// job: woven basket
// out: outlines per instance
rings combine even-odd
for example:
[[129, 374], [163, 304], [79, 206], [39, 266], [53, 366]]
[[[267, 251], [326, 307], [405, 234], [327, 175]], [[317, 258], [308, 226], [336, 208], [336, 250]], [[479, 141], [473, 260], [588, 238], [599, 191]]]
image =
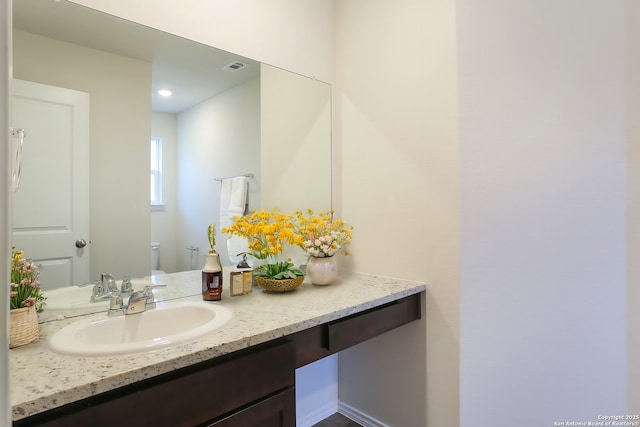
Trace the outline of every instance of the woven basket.
[[20, 346], [30, 343], [38, 338], [38, 320], [35, 308], [35, 306], [10, 310], [10, 331], [9, 335], [10, 341], [10, 348], [14, 348]]
[[304, 276], [298, 276], [294, 279], [270, 279], [260, 276], [255, 277], [256, 284], [262, 288], [267, 291], [274, 292], [286, 292], [294, 290], [300, 286], [304, 280]]

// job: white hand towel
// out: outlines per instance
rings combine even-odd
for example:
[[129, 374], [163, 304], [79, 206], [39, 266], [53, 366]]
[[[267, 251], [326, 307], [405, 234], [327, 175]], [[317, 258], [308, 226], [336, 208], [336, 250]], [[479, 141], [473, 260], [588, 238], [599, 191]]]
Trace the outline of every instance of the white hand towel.
[[228, 212], [231, 198], [232, 188], [232, 179], [224, 179], [221, 181], [220, 200], [220, 215], [221, 223], [223, 220], [228, 223], [228, 219], [229, 215]]
[[230, 200], [228, 206], [228, 217], [232, 218], [236, 216], [244, 216], [247, 201], [248, 183], [247, 177], [243, 176], [231, 178], [231, 189]]
[[[230, 227], [233, 223], [233, 218], [237, 216], [243, 216], [245, 212], [246, 208], [248, 188], [248, 181], [247, 177], [241, 176], [222, 180], [220, 200], [220, 227]], [[229, 236], [227, 239], [227, 254], [229, 259], [232, 264], [237, 264], [242, 258], [236, 254], [248, 251], [248, 241], [242, 237], [236, 236]]]

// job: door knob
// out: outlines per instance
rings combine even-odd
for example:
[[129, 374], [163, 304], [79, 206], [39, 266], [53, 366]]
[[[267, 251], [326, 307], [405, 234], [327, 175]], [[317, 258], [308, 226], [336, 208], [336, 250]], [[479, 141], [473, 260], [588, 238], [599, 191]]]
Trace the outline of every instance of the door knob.
[[83, 239], [78, 239], [77, 241], [76, 239], [75, 246], [78, 248], [84, 248], [86, 245], [87, 244], [85, 240]]

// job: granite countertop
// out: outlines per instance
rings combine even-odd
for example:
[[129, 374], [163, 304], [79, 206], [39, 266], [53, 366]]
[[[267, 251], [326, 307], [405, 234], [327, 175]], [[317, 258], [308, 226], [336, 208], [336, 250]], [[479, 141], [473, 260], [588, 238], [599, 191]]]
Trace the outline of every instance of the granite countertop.
[[[222, 301], [208, 303], [223, 305], [233, 311], [233, 318], [223, 329], [190, 343], [139, 354], [98, 357], [83, 357], [59, 355], [48, 350], [47, 339], [59, 329], [81, 318], [106, 316], [106, 312], [80, 317], [44, 323], [40, 324], [40, 337], [33, 343], [10, 350], [11, 402], [14, 420], [19, 419], [145, 379], [278, 338], [390, 302], [426, 290], [425, 285], [418, 282], [361, 274], [355, 274], [347, 278], [340, 278], [331, 286], [315, 286], [305, 281], [301, 287], [290, 293], [267, 293], [256, 287], [247, 295], [230, 297], [228, 286], [228, 274], [225, 274], [225, 287]], [[199, 291], [201, 271], [166, 274], [162, 277], [168, 289], [181, 289], [180, 294], [184, 294], [184, 288], [193, 289], [197, 295], [178, 298], [182, 301], [202, 301]]]

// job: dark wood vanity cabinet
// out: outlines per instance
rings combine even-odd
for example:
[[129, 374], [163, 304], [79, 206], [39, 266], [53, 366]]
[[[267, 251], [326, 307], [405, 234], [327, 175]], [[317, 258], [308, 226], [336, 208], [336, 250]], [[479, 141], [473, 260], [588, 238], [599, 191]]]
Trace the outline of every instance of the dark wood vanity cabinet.
[[307, 329], [272, 341], [129, 385], [14, 422], [14, 426], [72, 427], [77, 426], [162, 426], [261, 427], [294, 427], [296, 422], [295, 399], [295, 369], [369, 339], [421, 317], [421, 294], [415, 294], [390, 303]]
[[265, 399], [245, 409], [240, 410], [233, 414], [220, 420], [207, 424], [207, 427], [268, 427], [295, 426], [296, 421], [295, 396], [295, 392], [292, 388]]
[[108, 427], [119, 426], [238, 426], [295, 427], [295, 348], [293, 342], [282, 339], [225, 356], [130, 385], [77, 402], [14, 423], [15, 426], [69, 427], [74, 426]]

